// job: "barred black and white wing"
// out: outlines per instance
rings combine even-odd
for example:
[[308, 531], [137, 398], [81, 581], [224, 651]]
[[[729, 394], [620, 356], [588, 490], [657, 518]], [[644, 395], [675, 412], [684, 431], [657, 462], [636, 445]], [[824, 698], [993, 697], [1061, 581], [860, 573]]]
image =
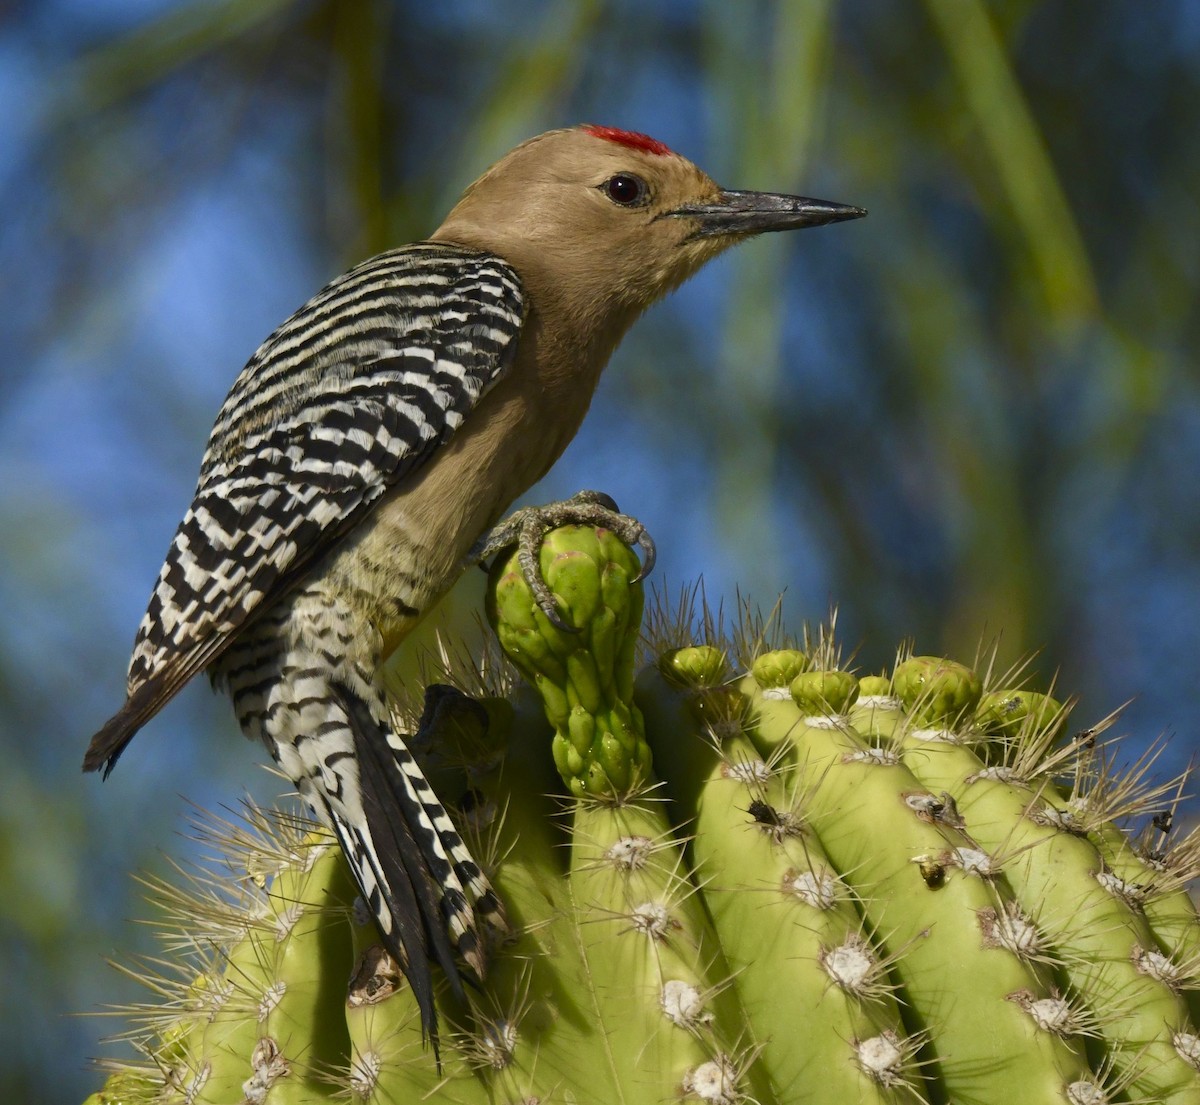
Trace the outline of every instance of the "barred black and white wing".
[[269, 337], [238, 376], [218, 417], [204, 457], [195, 499], [176, 532], [138, 633], [128, 677], [126, 705], [92, 738], [84, 769], [111, 768], [133, 734], [189, 680], [215, 660], [257, 612], [286, 593], [309, 566], [364, 517], [387, 490], [418, 468], [454, 431], [513, 361], [524, 310], [517, 274], [499, 258], [477, 251], [426, 243], [381, 254], [332, 282]]

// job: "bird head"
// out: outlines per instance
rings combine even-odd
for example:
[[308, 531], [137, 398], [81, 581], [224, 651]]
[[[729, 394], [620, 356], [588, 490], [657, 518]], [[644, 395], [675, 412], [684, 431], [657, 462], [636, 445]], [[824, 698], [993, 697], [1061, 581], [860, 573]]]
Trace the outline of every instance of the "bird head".
[[534, 303], [553, 296], [573, 314], [626, 314], [632, 318], [729, 246], [761, 233], [802, 228], [859, 217], [867, 213], [860, 208], [791, 195], [724, 189], [688, 160], [645, 134], [591, 125], [547, 132], [516, 147], [470, 186], [433, 238], [492, 251], [514, 265]]

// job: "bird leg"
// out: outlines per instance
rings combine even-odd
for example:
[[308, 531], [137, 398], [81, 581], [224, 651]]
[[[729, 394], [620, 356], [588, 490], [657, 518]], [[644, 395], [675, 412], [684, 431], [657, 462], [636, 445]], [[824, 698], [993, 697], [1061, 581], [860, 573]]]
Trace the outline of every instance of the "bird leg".
[[656, 557], [655, 544], [643, 525], [635, 519], [620, 512], [615, 501], [603, 492], [584, 490], [568, 499], [541, 506], [524, 507], [515, 511], [477, 541], [468, 554], [468, 561], [481, 564], [497, 553], [515, 545], [522, 574], [543, 613], [556, 628], [566, 631], [575, 631], [559, 614], [553, 594], [542, 575], [538, 554], [545, 534], [558, 526], [570, 524], [595, 526], [609, 530], [630, 546], [636, 545], [641, 551], [643, 562], [638, 579], [644, 578], [653, 568]]

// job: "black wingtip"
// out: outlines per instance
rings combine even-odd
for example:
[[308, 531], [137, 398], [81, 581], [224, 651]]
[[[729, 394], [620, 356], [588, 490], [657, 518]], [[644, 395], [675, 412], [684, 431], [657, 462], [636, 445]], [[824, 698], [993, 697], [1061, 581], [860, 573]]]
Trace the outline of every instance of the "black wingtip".
[[131, 708], [132, 702], [128, 703], [93, 736], [83, 759], [82, 770], [88, 772], [102, 771], [102, 780], [108, 778], [121, 754], [140, 727], [141, 720]]
[[171, 699], [189, 675], [185, 670], [181, 679], [178, 670], [171, 669], [142, 683], [127, 699], [122, 707], [93, 737], [85, 754], [82, 767], [86, 773], [103, 769], [102, 778], [107, 779], [123, 751], [139, 730]]

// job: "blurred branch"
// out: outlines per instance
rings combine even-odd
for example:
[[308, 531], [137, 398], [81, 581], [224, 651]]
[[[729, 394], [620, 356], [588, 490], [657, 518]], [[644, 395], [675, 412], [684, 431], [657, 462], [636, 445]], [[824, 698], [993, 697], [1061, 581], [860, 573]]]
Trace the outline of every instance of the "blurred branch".
[[[723, 409], [733, 412], [738, 426], [716, 436], [718, 441], [737, 442], [736, 449], [722, 451], [717, 463], [716, 513], [726, 535], [756, 535], [755, 576], [742, 581], [750, 589], [783, 578], [785, 559], [771, 498], [775, 471], [780, 455], [779, 422], [769, 414], [777, 407], [785, 368], [781, 346], [785, 306], [787, 241], [772, 238], [754, 243], [751, 256], [737, 255], [720, 351], [718, 384], [725, 399]], [[709, 84], [726, 108], [722, 129], [725, 147], [736, 151], [737, 186], [799, 190], [822, 114], [830, 43], [830, 3], [790, 0], [777, 6], [768, 34], [771, 44], [764, 80], [746, 80], [747, 58], [754, 55], [756, 42], [745, 40], [760, 30], [738, 10], [722, 4], [705, 5], [705, 24], [709, 53]]]
[[384, 143], [390, 139], [385, 126], [384, 88], [388, 51], [386, 10], [378, 0], [344, 0], [333, 8], [334, 32], [332, 49], [338, 61], [339, 81], [331, 81], [326, 145], [343, 156], [328, 158], [328, 165], [341, 165], [348, 179], [348, 187], [330, 190], [333, 195], [345, 193], [355, 199], [351, 233], [356, 246], [347, 252], [354, 260], [380, 252], [393, 244], [384, 195]]
[[1050, 315], [1058, 324], [1061, 336], [1070, 336], [1080, 323], [1099, 312], [1099, 299], [1093, 274], [1081, 236], [1038, 127], [1027, 104], [1004, 47], [995, 30], [983, 0], [926, 0], [926, 7], [934, 21], [1018, 223], [1037, 272]]
[[163, 81], [175, 70], [205, 54], [224, 46], [288, 8], [301, 6], [307, 0], [198, 0], [191, 4], [178, 7], [91, 52], [65, 70], [59, 77], [58, 109], [50, 126], [82, 116], [95, 114]]
[[556, 107], [567, 100], [570, 88], [580, 79], [582, 68], [580, 61], [589, 37], [608, 8], [604, 0], [578, 0], [572, 4], [547, 4], [544, 16], [516, 39], [518, 44], [498, 66], [498, 72], [477, 109], [470, 114], [468, 123], [459, 134], [450, 173], [445, 164], [431, 167], [441, 183], [443, 206], [446, 211], [464, 186], [487, 164], [517, 143], [556, 121]]

